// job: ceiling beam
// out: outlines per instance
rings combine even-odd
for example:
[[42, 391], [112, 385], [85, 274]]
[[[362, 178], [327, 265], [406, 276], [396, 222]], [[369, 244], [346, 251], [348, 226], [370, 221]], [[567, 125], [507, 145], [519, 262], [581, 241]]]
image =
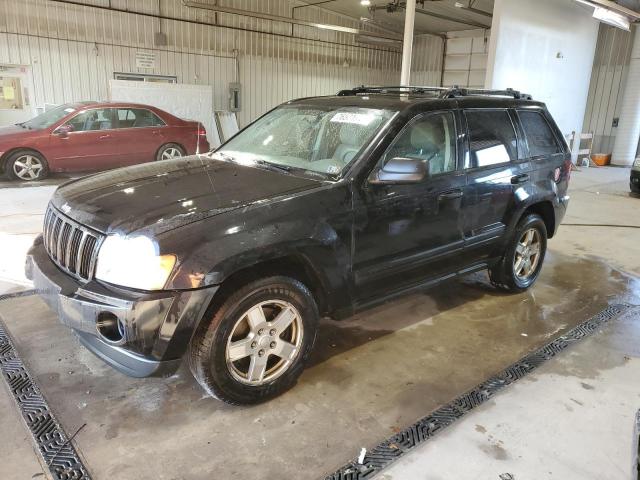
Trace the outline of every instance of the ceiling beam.
[[182, 2], [187, 7], [207, 10], [234, 15], [249, 17], [272, 21], [313, 27], [318, 29], [335, 31], [357, 35], [363, 35], [391, 40], [401, 40], [400, 35], [371, 32], [356, 28], [347, 27], [336, 25], [326, 24], [287, 17], [252, 11], [197, 2], [197, 1], [186, 0]]
[[[416, 8], [416, 12], [424, 15], [443, 20], [482, 29], [489, 29], [491, 26], [470, 20], [464, 20], [447, 15], [434, 12], [420, 8]], [[393, 8], [402, 9], [406, 9], [406, 2], [398, 2], [390, 4]], [[388, 9], [389, 5], [373, 5], [369, 8], [372, 10], [384, 10], [389, 11]]]

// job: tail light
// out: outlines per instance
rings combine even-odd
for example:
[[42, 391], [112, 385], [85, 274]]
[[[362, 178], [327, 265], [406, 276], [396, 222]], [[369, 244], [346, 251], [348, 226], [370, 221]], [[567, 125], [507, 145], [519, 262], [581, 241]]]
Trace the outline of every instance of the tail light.
[[205, 137], [206, 137], [207, 133], [205, 127], [201, 124], [199, 124], [198, 127], [198, 136]]
[[572, 168], [572, 163], [571, 159], [567, 159], [564, 163], [565, 174], [566, 176], [567, 182], [569, 182], [571, 176]]

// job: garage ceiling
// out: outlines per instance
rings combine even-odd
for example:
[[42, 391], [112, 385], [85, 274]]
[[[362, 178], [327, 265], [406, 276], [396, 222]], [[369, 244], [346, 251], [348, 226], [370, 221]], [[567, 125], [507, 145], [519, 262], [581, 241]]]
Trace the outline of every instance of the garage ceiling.
[[[450, 31], [456, 31], [491, 27], [491, 16], [454, 6], [457, 4], [491, 14], [493, 10], [494, 0], [426, 0], [422, 2], [418, 1], [415, 22], [415, 29], [417, 33], [444, 33]], [[371, 7], [362, 6], [360, 0], [333, 0], [322, 2], [322, 0], [308, 0], [303, 3], [318, 4], [319, 7], [346, 15], [357, 19], [366, 18], [372, 19], [373, 23], [399, 33], [403, 31], [404, 23], [404, 8], [393, 8], [398, 3], [402, 6], [405, 2], [394, 0], [371, 0]], [[449, 20], [441, 17], [448, 17], [457, 21]], [[433, 13], [432, 17], [426, 13]]]

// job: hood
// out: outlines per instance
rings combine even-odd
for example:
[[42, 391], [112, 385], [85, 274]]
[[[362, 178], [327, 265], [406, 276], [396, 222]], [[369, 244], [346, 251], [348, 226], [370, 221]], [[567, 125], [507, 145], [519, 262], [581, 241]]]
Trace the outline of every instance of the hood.
[[20, 138], [29, 136], [34, 131], [15, 125], [0, 127], [0, 145], [8, 141], [12, 142]]
[[281, 195], [308, 189], [320, 185], [320, 181], [303, 178], [259, 168], [249, 167], [212, 159], [205, 156], [192, 156], [179, 159], [149, 163], [105, 172], [69, 182], [61, 186], [55, 193], [52, 200], [54, 206], [77, 222], [104, 233], [116, 232], [126, 234], [142, 230], [155, 235], [171, 230], [180, 226], [258, 202], [264, 202]]

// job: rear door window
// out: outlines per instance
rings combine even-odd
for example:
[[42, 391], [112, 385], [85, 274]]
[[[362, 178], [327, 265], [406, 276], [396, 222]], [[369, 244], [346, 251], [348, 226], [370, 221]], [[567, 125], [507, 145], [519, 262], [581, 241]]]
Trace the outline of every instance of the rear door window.
[[516, 161], [518, 157], [516, 133], [507, 110], [466, 110], [465, 114], [468, 126], [471, 161], [470, 168], [483, 167]]
[[538, 157], [551, 155], [562, 152], [562, 151], [547, 121], [541, 113], [532, 111], [518, 111], [518, 115], [528, 143], [529, 151], [531, 157]]
[[117, 109], [118, 123], [119, 128], [136, 128], [147, 127], [162, 126], [166, 124], [154, 113], [149, 110], [132, 108], [130, 109], [121, 109]]

